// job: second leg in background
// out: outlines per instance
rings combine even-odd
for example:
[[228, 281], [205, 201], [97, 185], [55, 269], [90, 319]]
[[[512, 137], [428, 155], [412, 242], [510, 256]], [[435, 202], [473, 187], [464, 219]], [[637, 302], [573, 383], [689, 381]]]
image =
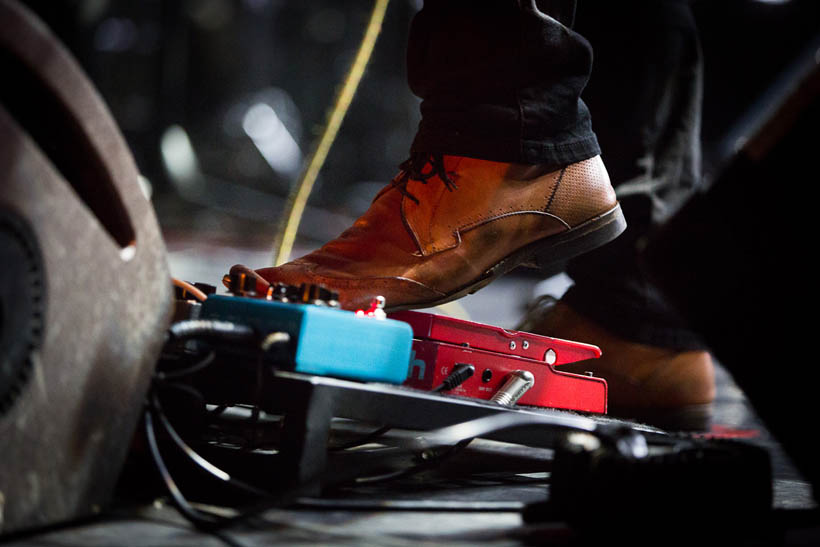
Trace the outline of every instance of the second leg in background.
[[615, 3], [580, 1], [576, 29], [589, 39], [597, 54], [590, 83], [584, 93], [612, 180], [630, 226], [616, 241], [570, 262], [566, 271], [575, 283], [557, 306], [535, 306], [522, 326], [539, 333], [585, 341], [602, 346], [602, 359], [573, 365], [568, 370], [594, 372], [610, 381], [610, 412], [651, 421], [670, 414], [685, 416], [688, 410], [696, 419], [687, 426], [708, 425], [708, 406], [715, 394], [713, 363], [705, 345], [666, 301], [640, 268], [640, 249], [645, 239], [701, 185], [700, 134], [702, 91], [702, 60], [695, 21], [688, 2], [677, 0], [631, 0]]

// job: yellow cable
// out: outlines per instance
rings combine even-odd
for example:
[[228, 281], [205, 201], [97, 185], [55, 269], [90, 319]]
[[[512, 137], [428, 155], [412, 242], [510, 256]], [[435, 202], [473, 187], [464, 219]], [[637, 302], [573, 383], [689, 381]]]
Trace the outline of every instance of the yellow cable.
[[273, 263], [277, 267], [289, 259], [301, 219], [314, 183], [330, 149], [363, 75], [379, 34], [389, 0], [375, 0], [369, 23], [355, 59], [348, 72], [343, 86], [339, 92], [323, 133], [298, 183], [289, 194], [284, 217], [277, 234], [277, 242], [274, 246]]
[[465, 307], [460, 303], [456, 301], [451, 301], [435, 307], [446, 315], [459, 319], [470, 320], [470, 316]]

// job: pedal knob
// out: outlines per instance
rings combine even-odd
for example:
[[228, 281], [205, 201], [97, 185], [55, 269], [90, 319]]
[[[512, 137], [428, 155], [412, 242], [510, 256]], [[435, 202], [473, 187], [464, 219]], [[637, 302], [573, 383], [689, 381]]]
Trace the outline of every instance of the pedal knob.
[[227, 274], [223, 277], [223, 283], [227, 286], [230, 293], [239, 296], [256, 296], [256, 278], [240, 272], [233, 273]]
[[319, 284], [307, 284], [303, 283], [299, 287], [300, 296], [299, 301], [305, 304], [313, 304], [323, 306], [328, 306], [331, 301], [335, 301], [338, 305], [338, 294]]
[[268, 288], [266, 295], [267, 299], [281, 302], [309, 304], [332, 307], [336, 308], [340, 307], [338, 293], [330, 290], [322, 285], [316, 284], [302, 284], [298, 286], [276, 283]]
[[266, 299], [281, 302], [288, 302], [288, 287], [290, 286], [280, 283], [276, 283], [269, 286], [266, 292]]

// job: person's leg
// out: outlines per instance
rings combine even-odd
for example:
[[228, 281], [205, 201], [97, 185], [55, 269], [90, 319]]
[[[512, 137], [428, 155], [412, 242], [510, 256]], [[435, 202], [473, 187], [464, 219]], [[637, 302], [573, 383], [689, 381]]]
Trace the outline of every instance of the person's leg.
[[700, 184], [700, 131], [702, 80], [702, 63], [696, 27], [688, 2], [677, 0], [629, 0], [617, 3], [581, 2], [578, 24], [598, 51], [593, 75], [584, 96], [596, 116], [595, 126], [605, 150], [604, 156], [619, 199], [630, 224], [623, 237], [602, 248], [570, 262], [567, 271], [576, 283], [565, 299], [581, 312], [612, 327], [620, 335], [649, 344], [689, 349], [702, 348], [702, 342], [690, 331], [638, 267], [638, 252], [647, 236], [675, 212]]
[[612, 179], [630, 227], [619, 239], [570, 262], [566, 271], [575, 282], [556, 308], [534, 313], [525, 326], [535, 331], [560, 337], [581, 338], [601, 346], [605, 356], [598, 362], [581, 363], [567, 370], [592, 370], [610, 380], [610, 398], [616, 411], [619, 406], [639, 406], [655, 412], [658, 408], [710, 402], [715, 393], [711, 361], [702, 341], [692, 332], [643, 273], [639, 264], [639, 252], [647, 237], [696, 190], [700, 182], [700, 130], [702, 62], [694, 20], [687, 2], [671, 0], [632, 0], [621, 2], [582, 2], [578, 8], [577, 29], [589, 39], [597, 53], [590, 84], [584, 92]]
[[587, 109], [580, 97], [591, 67], [591, 49], [586, 41], [570, 29], [575, 8], [574, 1], [533, 2], [509, 0], [483, 3], [460, 0], [428, 0], [413, 22], [408, 49], [408, 76], [411, 89], [423, 99], [421, 124], [402, 172], [376, 196], [369, 210], [350, 229], [315, 252], [283, 266], [257, 270], [264, 282], [319, 283], [339, 292], [342, 306], [351, 310], [367, 305], [374, 295], [385, 296], [388, 309], [426, 307], [451, 300], [478, 289], [521, 263], [551, 264], [595, 248], [617, 236], [624, 228], [623, 217], [601, 160]]
[[591, 126], [589, 112], [580, 95], [589, 77], [592, 61], [592, 51], [587, 41], [571, 29], [576, 1], [510, 1], [476, 2], [469, 0], [428, 0], [414, 19], [409, 36], [407, 61], [409, 86], [423, 101], [421, 105], [422, 119], [411, 150], [417, 153], [443, 153], [503, 162], [542, 164], [558, 167], [585, 160], [601, 153]]

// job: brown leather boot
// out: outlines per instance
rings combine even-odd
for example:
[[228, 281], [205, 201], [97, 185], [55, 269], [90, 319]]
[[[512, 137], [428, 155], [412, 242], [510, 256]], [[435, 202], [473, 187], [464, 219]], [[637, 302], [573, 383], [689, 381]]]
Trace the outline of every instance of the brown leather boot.
[[[406, 170], [378, 193], [368, 210], [345, 232], [313, 253], [278, 267], [257, 270], [262, 290], [266, 281], [290, 284], [319, 283], [339, 293], [343, 309], [363, 309], [377, 294], [386, 297], [387, 311], [434, 306], [472, 293], [525, 261], [544, 266], [586, 252], [616, 237], [626, 226], [601, 158], [595, 157], [549, 173], [535, 167], [454, 156], [434, 158], [414, 180]], [[248, 272], [246, 267], [236, 266], [232, 271]]]
[[608, 382], [609, 415], [634, 419], [669, 429], [708, 429], [712, 402], [715, 396], [714, 366], [710, 354], [705, 351], [679, 351], [632, 342], [621, 338], [576, 312], [564, 303], [559, 302], [539, 312], [531, 313], [524, 327], [534, 333], [594, 344], [601, 348], [603, 355], [599, 358], [560, 366], [561, 371], [583, 374], [588, 371]]

